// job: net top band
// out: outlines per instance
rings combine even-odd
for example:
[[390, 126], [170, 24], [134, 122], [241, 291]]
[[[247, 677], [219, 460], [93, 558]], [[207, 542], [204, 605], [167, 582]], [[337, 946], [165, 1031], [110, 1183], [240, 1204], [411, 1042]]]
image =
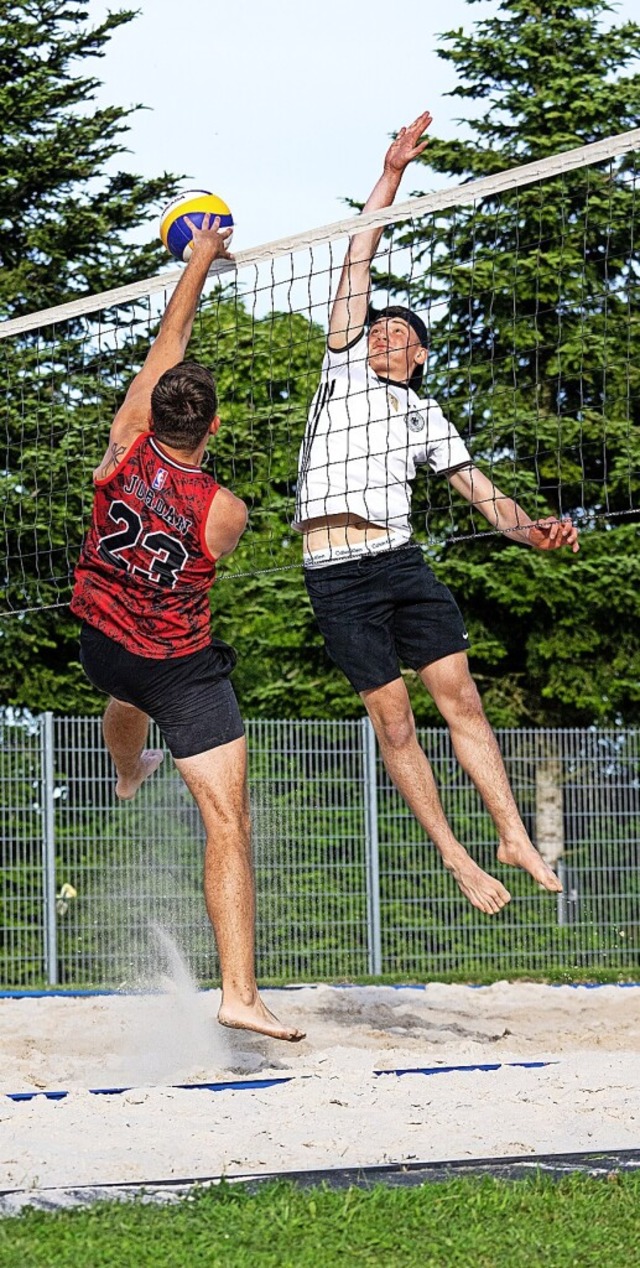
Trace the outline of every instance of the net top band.
[[[390, 224], [458, 206], [465, 206], [485, 198], [614, 158], [640, 148], [640, 127], [550, 157], [415, 198], [378, 211], [345, 219], [236, 253], [234, 263], [220, 262], [214, 265], [211, 275], [236, 271], [306, 248], [352, 235], [370, 227]], [[96, 294], [0, 323], [0, 340], [37, 329], [173, 289], [182, 274], [182, 268], [178, 267], [127, 286]]]

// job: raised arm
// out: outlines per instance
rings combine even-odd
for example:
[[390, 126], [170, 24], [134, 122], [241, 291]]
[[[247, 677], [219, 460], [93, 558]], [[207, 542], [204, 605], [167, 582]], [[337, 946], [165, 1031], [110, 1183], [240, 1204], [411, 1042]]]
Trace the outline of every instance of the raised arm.
[[548, 517], [534, 522], [514, 500], [506, 496], [477, 467], [470, 467], [451, 474], [448, 483], [476, 509], [481, 512], [491, 525], [508, 536], [509, 540], [520, 542], [541, 550], [552, 550], [568, 545], [574, 554], [579, 550], [578, 531], [569, 517], [559, 520], [554, 517]]
[[165, 371], [183, 360], [191, 334], [199, 299], [212, 263], [217, 259], [232, 259], [226, 245], [232, 229], [219, 231], [219, 218], [204, 217], [202, 230], [186, 218], [193, 233], [193, 248], [191, 256], [165, 311], [158, 334], [152, 343], [142, 368], [132, 381], [122, 405], [115, 417], [111, 427], [108, 450], [99, 469], [100, 478], [105, 478], [117, 465], [124, 453], [138, 436], [149, 429], [152, 391], [159, 379]]
[[[367, 229], [356, 234], [350, 241], [331, 313], [329, 328], [329, 346], [336, 351], [343, 349], [360, 335], [366, 323], [369, 300], [371, 263], [382, 237], [383, 227]], [[429, 112], [424, 112], [410, 125], [401, 129], [385, 155], [383, 172], [366, 202], [362, 214], [381, 209], [392, 204], [400, 184], [405, 168], [426, 149], [427, 141], [420, 140], [432, 120]]]

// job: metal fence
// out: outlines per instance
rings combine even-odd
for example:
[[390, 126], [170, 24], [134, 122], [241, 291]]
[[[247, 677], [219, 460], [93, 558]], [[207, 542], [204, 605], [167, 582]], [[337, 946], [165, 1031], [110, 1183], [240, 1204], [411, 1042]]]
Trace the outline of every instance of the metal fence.
[[[379, 974], [421, 978], [448, 974], [606, 967], [636, 969], [640, 938], [640, 739], [630, 730], [503, 730], [498, 737], [518, 804], [534, 841], [559, 869], [566, 888], [558, 899], [544, 893], [527, 877], [495, 865], [496, 832], [473, 787], [456, 762], [445, 729], [424, 729], [419, 736], [430, 758], [453, 829], [480, 864], [505, 880], [514, 897], [499, 917], [487, 918], [467, 904], [385, 774], [368, 721], [249, 722], [250, 778], [258, 900], [258, 973], [260, 980], [306, 981]], [[156, 971], [169, 933], [201, 981], [215, 980], [218, 966], [201, 892], [203, 836], [196, 808], [169, 759], [131, 803], [116, 803], [110, 760], [103, 745], [99, 718], [16, 717], [5, 710], [0, 721], [0, 965], [4, 987], [138, 984]]]

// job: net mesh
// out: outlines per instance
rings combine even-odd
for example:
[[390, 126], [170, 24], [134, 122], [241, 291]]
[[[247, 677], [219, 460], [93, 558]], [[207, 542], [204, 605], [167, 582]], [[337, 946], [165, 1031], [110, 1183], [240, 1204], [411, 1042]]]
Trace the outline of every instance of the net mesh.
[[[640, 130], [543, 162], [399, 205], [374, 216], [352, 219], [236, 256], [237, 268], [213, 278], [199, 309], [188, 355], [212, 367], [218, 382], [222, 426], [211, 446], [208, 469], [248, 503], [250, 527], [223, 572], [228, 577], [301, 566], [299, 536], [292, 531], [300, 449], [320, 374], [330, 310], [349, 235], [368, 222], [387, 225], [373, 271], [373, 304], [400, 303], [417, 311], [429, 327], [429, 353], [423, 394], [436, 400], [462, 437], [478, 467], [533, 517], [569, 513], [588, 531], [640, 512], [640, 282], [634, 242], [640, 136]], [[160, 278], [0, 326], [0, 395], [3, 418], [0, 475], [4, 558], [0, 613], [17, 613], [69, 603], [72, 572], [92, 508], [91, 472], [102, 456], [111, 420], [132, 378], [142, 364], [179, 271]], [[492, 531], [490, 522], [424, 469], [414, 484], [412, 524], [416, 539], [431, 551], [451, 540]]]

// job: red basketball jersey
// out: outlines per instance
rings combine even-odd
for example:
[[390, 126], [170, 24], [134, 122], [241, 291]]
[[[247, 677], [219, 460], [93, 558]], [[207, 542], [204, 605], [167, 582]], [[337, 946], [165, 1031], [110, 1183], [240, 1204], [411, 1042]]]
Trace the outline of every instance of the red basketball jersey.
[[110, 477], [96, 480], [92, 523], [77, 564], [71, 609], [74, 613], [135, 654], [157, 659], [183, 655], [203, 648], [211, 641], [208, 593], [215, 579], [215, 560], [206, 546], [205, 527], [211, 503], [220, 486], [199, 468], [179, 463], [169, 456], [150, 433], [139, 436]]

